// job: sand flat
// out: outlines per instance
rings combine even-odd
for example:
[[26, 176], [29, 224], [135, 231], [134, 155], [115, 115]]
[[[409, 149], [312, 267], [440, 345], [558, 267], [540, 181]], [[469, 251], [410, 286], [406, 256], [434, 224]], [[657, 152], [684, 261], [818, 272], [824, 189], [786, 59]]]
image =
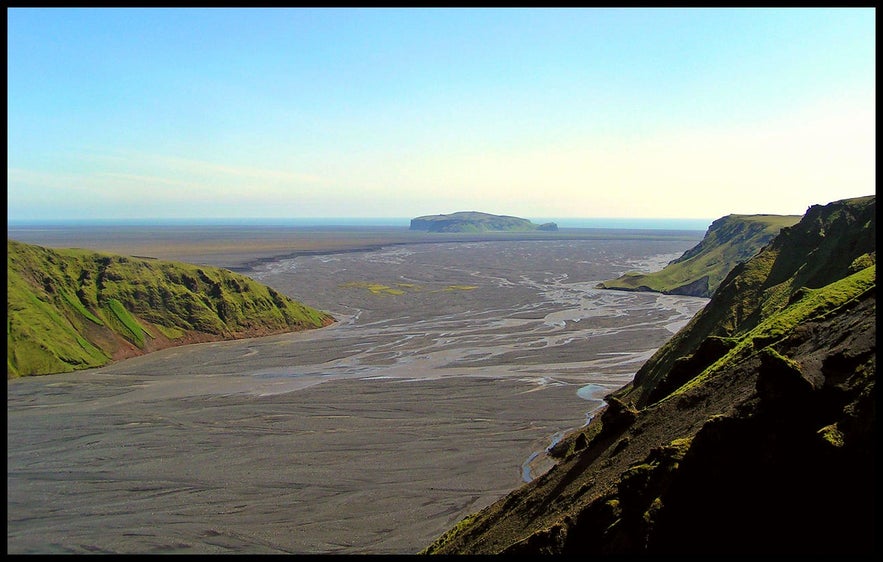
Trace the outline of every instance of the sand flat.
[[[695, 244], [695, 240], [587, 240], [438, 242], [386, 247], [378, 250], [258, 260], [247, 274], [287, 294], [333, 313], [339, 322], [323, 330], [172, 348], [88, 371], [8, 382], [8, 552], [223, 553], [415, 553], [462, 518], [524, 483], [525, 473], [546, 469], [541, 453], [559, 433], [583, 424], [604, 393], [626, 383], [644, 360], [707, 301], [703, 299], [596, 290], [593, 284], [640, 264], [663, 263]], [[371, 292], [376, 285], [401, 288], [401, 293]]]
[[[9, 401], [8, 542], [9, 552], [223, 553], [414, 553], [463, 516], [490, 503], [521, 483], [520, 466], [534, 449], [543, 448], [569, 410], [571, 423], [579, 423], [586, 410], [571, 399], [575, 389], [559, 385], [535, 392], [533, 383], [492, 378], [454, 378], [411, 381], [388, 379], [331, 381], [293, 392], [256, 396], [217, 384], [208, 395], [145, 397], [140, 377], [118, 377], [99, 386], [77, 382], [52, 404], [27, 405], [26, 386], [43, 393], [42, 385], [15, 384]], [[525, 420], [524, 411], [541, 412], [551, 403], [563, 403], [552, 416]]]

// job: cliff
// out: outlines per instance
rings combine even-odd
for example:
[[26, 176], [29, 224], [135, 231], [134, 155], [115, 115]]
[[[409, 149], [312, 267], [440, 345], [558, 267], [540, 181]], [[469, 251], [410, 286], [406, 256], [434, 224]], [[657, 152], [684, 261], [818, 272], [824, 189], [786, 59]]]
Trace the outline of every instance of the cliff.
[[634, 272], [627, 273], [615, 279], [599, 283], [596, 288], [639, 291], [648, 291], [691, 296], [710, 297], [725, 277], [736, 265], [749, 259], [777, 235], [782, 228], [792, 226], [800, 220], [801, 216], [783, 215], [733, 215], [720, 218], [711, 224], [701, 242], [670, 263], [660, 271], [645, 274]]
[[423, 551], [429, 553], [565, 554], [570, 555], [822, 556], [836, 558], [870, 555], [875, 549], [875, 409], [876, 339], [875, 196], [811, 207], [800, 222], [784, 229], [756, 255], [730, 271], [706, 307], [642, 367], [632, 384], [606, 397], [606, 405], [589, 424], [560, 441], [550, 453], [559, 460], [551, 471], [464, 520]]
[[490, 214], [486, 213], [465, 211], [451, 214], [421, 216], [410, 220], [410, 230], [432, 232], [465, 232], [469, 233], [498, 231], [503, 232], [552, 231], [558, 231], [556, 223], [546, 223], [538, 225], [526, 219], [510, 216]]
[[308, 307], [246, 277], [223, 269], [156, 260], [127, 257], [80, 250], [54, 250], [7, 240], [7, 351], [8, 377], [65, 372], [104, 365], [111, 361], [181, 344], [265, 335], [324, 326], [334, 321], [331, 316]]

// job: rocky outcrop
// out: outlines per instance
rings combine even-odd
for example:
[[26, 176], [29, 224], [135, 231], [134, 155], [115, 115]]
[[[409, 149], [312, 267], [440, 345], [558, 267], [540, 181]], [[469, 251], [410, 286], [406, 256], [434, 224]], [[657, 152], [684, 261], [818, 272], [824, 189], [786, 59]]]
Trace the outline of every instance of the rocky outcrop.
[[82, 250], [55, 250], [8, 240], [7, 299], [7, 345], [8, 377], [65, 372], [104, 365], [109, 362], [172, 346], [189, 343], [259, 336], [325, 326], [335, 321], [331, 316], [295, 301], [247, 277], [219, 268], [99, 253]]
[[483, 232], [524, 232], [537, 230], [544, 231], [558, 231], [557, 224], [552, 222], [537, 225], [526, 219], [509, 216], [467, 211], [443, 215], [431, 215], [418, 217], [411, 220], [409, 230], [431, 232], [464, 232], [468, 233]]
[[702, 241], [658, 272], [647, 273], [629, 272], [617, 278], [599, 283], [598, 288], [634, 291], [647, 291], [709, 298], [729, 272], [737, 265], [752, 257], [784, 228], [796, 224], [802, 217], [787, 215], [729, 215], [712, 222]]
[[637, 555], [654, 556], [775, 556], [840, 558], [870, 555], [874, 550], [875, 484], [876, 277], [874, 196], [811, 207], [799, 224], [783, 230], [767, 247], [731, 272], [702, 312], [646, 363], [633, 383], [607, 397], [609, 405], [585, 427], [565, 437], [550, 451], [559, 461], [549, 472], [471, 517], [429, 545], [425, 553], [563, 554], [577, 556]]

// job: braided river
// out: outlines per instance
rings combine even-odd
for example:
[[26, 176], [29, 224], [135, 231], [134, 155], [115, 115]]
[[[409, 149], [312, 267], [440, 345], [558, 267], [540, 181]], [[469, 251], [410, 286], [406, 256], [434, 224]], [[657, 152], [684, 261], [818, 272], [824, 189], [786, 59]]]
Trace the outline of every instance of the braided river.
[[328, 328], [254, 339], [198, 344], [167, 349], [88, 371], [15, 380], [8, 383], [8, 443], [7, 548], [9, 553], [416, 553], [460, 520], [552, 467], [544, 450], [567, 431], [585, 424], [609, 392], [629, 382], [641, 365], [708, 302], [702, 298], [595, 289], [597, 283], [631, 270], [656, 271], [697, 243], [697, 239], [507, 240], [396, 245], [370, 251], [308, 255], [257, 262], [243, 273], [311, 306], [330, 312], [338, 321]]

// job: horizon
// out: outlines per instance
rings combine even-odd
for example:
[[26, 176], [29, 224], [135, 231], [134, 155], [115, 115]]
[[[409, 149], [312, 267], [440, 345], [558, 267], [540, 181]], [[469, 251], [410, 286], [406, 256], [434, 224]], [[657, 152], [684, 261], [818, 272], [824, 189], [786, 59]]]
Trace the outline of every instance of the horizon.
[[[245, 217], [173, 218], [148, 217], [135, 219], [97, 218], [75, 219], [68, 218], [52, 219], [7, 219], [7, 228], [51, 227], [130, 226], [136, 227], [151, 226], [250, 226], [331, 227], [335, 226], [352, 227], [381, 227], [408, 228], [412, 217], [291, 217], [285, 218]], [[715, 219], [675, 218], [656, 217], [650, 218], [604, 217], [592, 217], [536, 218], [524, 217], [536, 224], [555, 222], [561, 229], [679, 230], [706, 230]]]
[[876, 41], [874, 8], [104, 8], [7, 8], [7, 221], [269, 220], [394, 219], [480, 208], [511, 216], [610, 220], [709, 220], [731, 214], [802, 215], [809, 206], [876, 193]]

